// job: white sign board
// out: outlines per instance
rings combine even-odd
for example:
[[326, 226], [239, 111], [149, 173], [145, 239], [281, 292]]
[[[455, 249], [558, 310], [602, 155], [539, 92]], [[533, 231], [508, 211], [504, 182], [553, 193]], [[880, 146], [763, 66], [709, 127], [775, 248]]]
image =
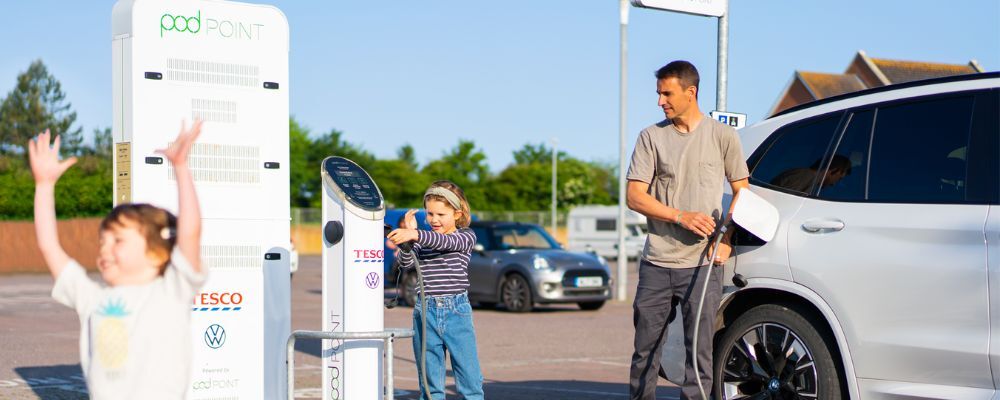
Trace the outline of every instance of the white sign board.
[[747, 115], [739, 113], [716, 111], [712, 111], [709, 115], [713, 118], [724, 124], [731, 126], [736, 129], [739, 129], [745, 127], [747, 122]]
[[728, 9], [728, 0], [631, 0], [632, 4], [637, 7], [665, 10], [697, 15], [716, 17], [720, 17], [726, 13]]

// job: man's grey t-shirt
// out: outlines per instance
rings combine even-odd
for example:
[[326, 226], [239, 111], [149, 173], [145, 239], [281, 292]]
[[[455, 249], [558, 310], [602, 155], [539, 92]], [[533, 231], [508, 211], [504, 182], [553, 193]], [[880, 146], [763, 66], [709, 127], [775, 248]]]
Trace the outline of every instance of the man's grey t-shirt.
[[[649, 194], [667, 206], [685, 211], [701, 212], [714, 218], [718, 227], [724, 215], [721, 204], [725, 181], [741, 180], [749, 176], [738, 135], [732, 127], [705, 116], [694, 130], [688, 133], [680, 133], [668, 119], [648, 127], [641, 132], [635, 147], [626, 179], [650, 183]], [[707, 264], [707, 240], [672, 222], [647, 218], [649, 232], [642, 257], [657, 266], [672, 268], [689, 268]]]

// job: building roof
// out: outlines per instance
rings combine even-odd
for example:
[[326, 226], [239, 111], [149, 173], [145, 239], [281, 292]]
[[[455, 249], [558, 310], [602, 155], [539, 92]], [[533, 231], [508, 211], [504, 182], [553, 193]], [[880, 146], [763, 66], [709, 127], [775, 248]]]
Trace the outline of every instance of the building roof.
[[855, 74], [832, 74], [800, 71], [797, 73], [801, 81], [808, 89], [815, 99], [819, 99], [861, 90], [868, 88]]
[[[960, 75], [976, 74], [985, 72], [978, 62], [973, 60], [966, 64], [952, 64], [895, 60], [871, 58], [863, 50], [859, 50], [845, 72], [841, 74], [796, 71], [791, 81], [782, 92], [768, 114], [772, 116], [803, 103], [864, 90], [875, 87]], [[805, 92], [801, 91], [804, 86]]]
[[959, 64], [951, 64], [907, 61], [870, 58], [873, 63], [890, 82], [894, 84], [948, 76], [970, 74], [983, 72], [976, 69], [973, 63], [963, 65]]

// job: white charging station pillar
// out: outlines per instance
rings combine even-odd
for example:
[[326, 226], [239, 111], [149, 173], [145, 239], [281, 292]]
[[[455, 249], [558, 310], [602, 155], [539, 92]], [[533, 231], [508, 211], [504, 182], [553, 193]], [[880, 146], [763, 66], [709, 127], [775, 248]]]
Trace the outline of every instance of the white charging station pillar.
[[224, 1], [180, 0], [119, 0], [112, 11], [115, 171], [114, 203], [146, 202], [177, 212], [176, 182], [170, 164], [154, 150], [165, 147], [176, 137], [182, 121], [205, 120], [202, 133], [189, 157], [202, 212], [202, 264], [211, 271], [209, 279], [193, 300], [191, 325], [193, 367], [187, 399], [283, 399], [286, 394], [285, 343], [290, 332], [289, 254], [290, 222], [289, 194], [288, 25], [284, 15], [274, 7]]
[[[348, 332], [367, 332], [382, 331], [384, 326], [383, 301], [383, 248], [384, 202], [378, 187], [367, 173], [355, 163], [342, 157], [328, 157], [322, 162], [321, 173], [324, 193], [322, 208], [324, 225], [323, 270], [323, 307], [322, 326], [325, 331]], [[322, 350], [323, 384], [323, 399], [335, 400], [340, 399], [382, 399], [384, 388], [382, 379], [383, 369], [382, 340], [324, 340]]]

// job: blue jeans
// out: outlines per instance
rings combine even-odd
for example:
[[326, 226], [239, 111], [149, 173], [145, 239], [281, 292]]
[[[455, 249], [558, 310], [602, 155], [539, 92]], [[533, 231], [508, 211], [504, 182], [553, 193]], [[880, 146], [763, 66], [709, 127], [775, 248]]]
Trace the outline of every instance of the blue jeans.
[[[458, 392], [466, 400], [479, 400], [485, 398], [482, 386], [483, 378], [480, 368], [472, 316], [472, 310], [466, 293], [456, 295], [427, 297], [426, 367], [428, 372], [427, 379], [431, 395], [434, 400], [445, 399], [445, 379], [446, 375], [445, 360], [446, 351], [451, 353], [451, 364]], [[419, 297], [413, 315], [415, 336], [413, 338], [414, 351], [421, 388], [421, 398], [424, 398], [421, 359], [421, 314]]]

